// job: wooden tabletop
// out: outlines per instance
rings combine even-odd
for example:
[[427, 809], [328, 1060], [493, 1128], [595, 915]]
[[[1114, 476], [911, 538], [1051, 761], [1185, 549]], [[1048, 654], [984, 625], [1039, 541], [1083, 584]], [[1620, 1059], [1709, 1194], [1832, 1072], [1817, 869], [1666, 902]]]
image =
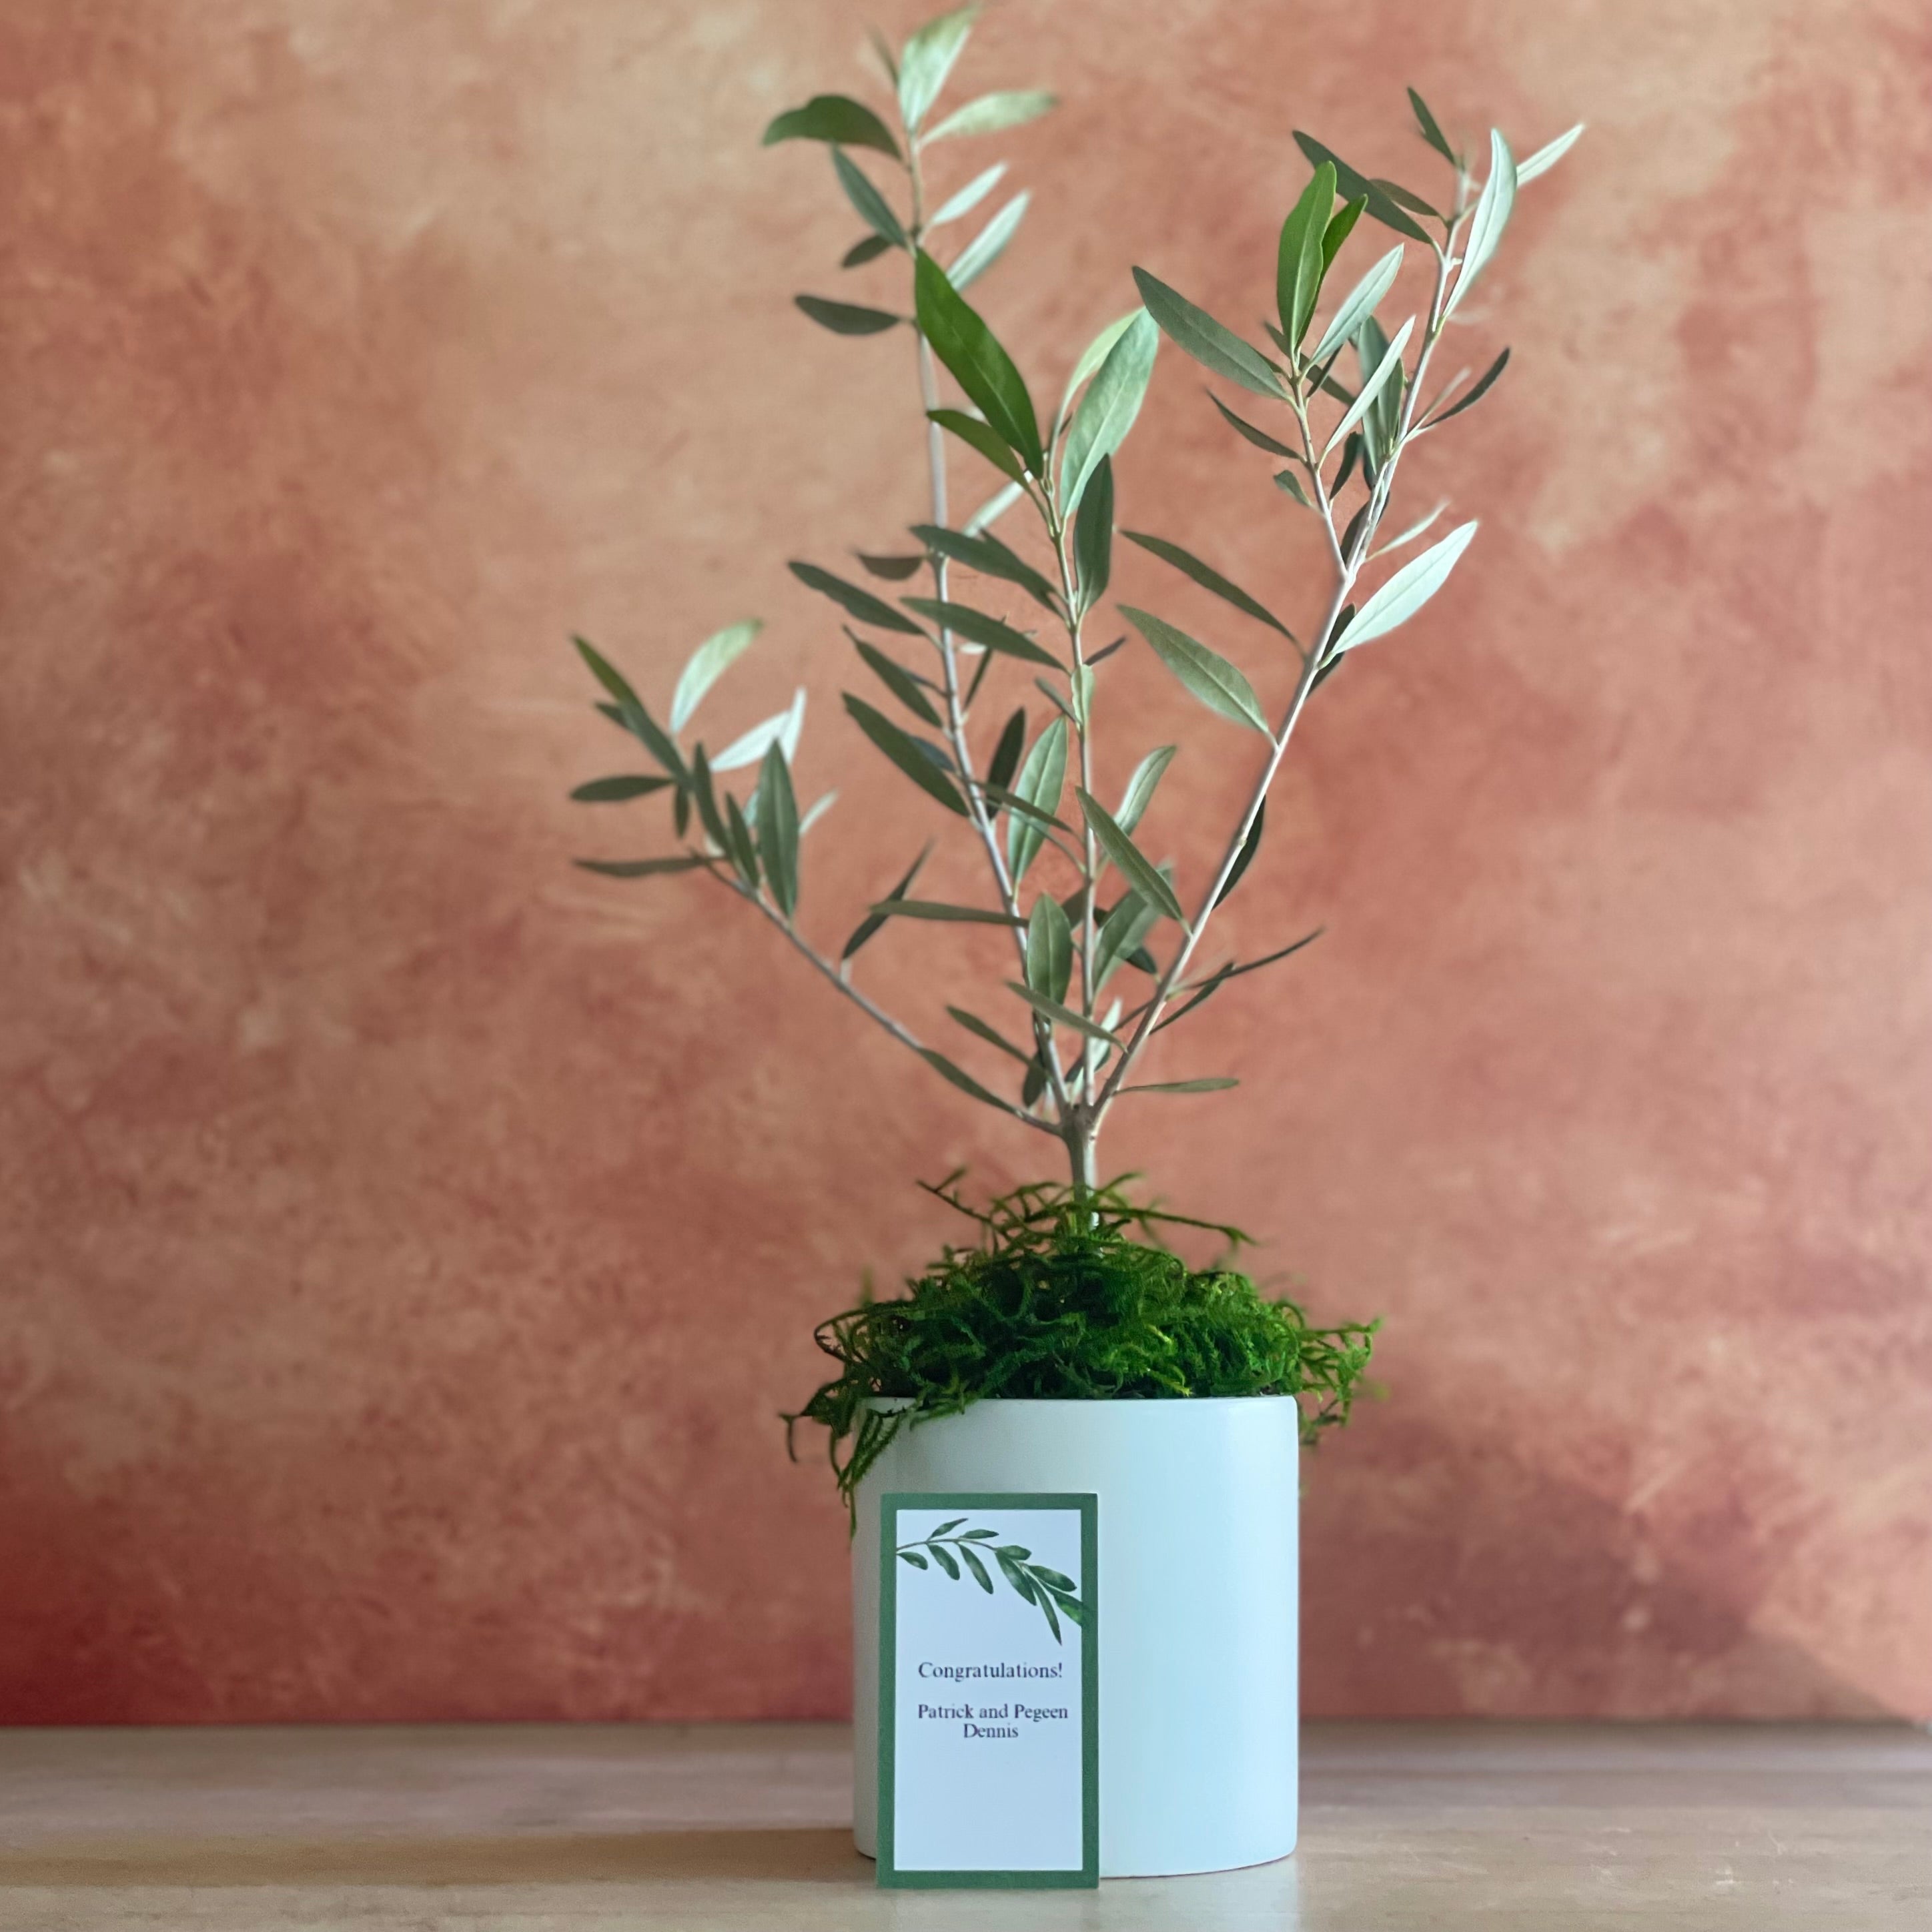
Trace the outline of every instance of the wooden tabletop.
[[0, 1731], [0, 1926], [9, 1932], [91, 1932], [95, 1928], [462, 1928], [470, 1932], [677, 1928], [861, 1932], [869, 1928], [1252, 1929], [1252, 1932], [1564, 1932], [1564, 1928], [1642, 1928], [1643, 1932], [1922, 1932], [1932, 1924], [1932, 1736], [1906, 1726], [1408, 1724], [1312, 1725], [1305, 1732], [1301, 1850], [1280, 1864], [1200, 1878], [1108, 1882], [1098, 1894], [880, 1894], [850, 1844], [848, 1735], [838, 1726], [504, 1726]]

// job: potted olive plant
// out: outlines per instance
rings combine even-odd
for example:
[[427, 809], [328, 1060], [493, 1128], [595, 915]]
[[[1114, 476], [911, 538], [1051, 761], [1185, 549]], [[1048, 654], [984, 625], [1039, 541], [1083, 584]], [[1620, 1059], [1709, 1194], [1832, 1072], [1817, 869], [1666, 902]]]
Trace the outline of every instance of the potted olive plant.
[[[874, 1492], [1096, 1491], [1102, 1500], [1102, 1870], [1112, 1875], [1211, 1870], [1280, 1857], [1295, 1841], [1298, 1450], [1318, 1428], [1342, 1418], [1370, 1350], [1366, 1326], [1318, 1328], [1229, 1266], [1194, 1270], [1160, 1241], [1168, 1216], [1102, 1180], [1096, 1148], [1115, 1110], [1236, 1085], [1226, 1072], [1150, 1078], [1153, 1042], [1246, 976], [1283, 968], [1312, 934], [1248, 958], [1214, 956], [1216, 914], [1257, 857], [1270, 791], [1308, 704], [1354, 652], [1414, 620], [1451, 576], [1477, 524], [1389, 524], [1405, 454], [1488, 394], [1509, 356], [1442, 378], [1443, 334], [1497, 251], [1519, 189], [1561, 157], [1577, 130], [1520, 163], [1493, 132], [1480, 172], [1412, 91], [1415, 127], [1448, 175], [1434, 200], [1358, 171], [1307, 134], [1296, 134], [1312, 176], [1282, 226], [1265, 344], [1232, 332], [1144, 268], [1133, 271], [1141, 300], [1078, 353], [1051, 412], [965, 293], [1013, 239], [1028, 196], [1006, 199], [961, 247], [950, 238], [995, 200], [1006, 170], [975, 144], [1052, 108], [1046, 93], [1002, 91], [940, 106], [974, 20], [968, 7], [879, 52], [892, 99], [889, 116], [847, 96], [822, 94], [772, 122], [765, 142], [819, 142], [864, 230], [842, 266], [890, 277], [876, 304], [802, 294], [797, 306], [827, 329], [908, 347], [930, 486], [908, 548], [859, 557], [870, 583], [804, 561], [790, 568], [836, 608], [863, 680], [842, 701], [854, 736], [897, 769], [914, 808], [980, 852], [985, 891], [970, 903], [921, 896], [928, 838], [834, 946], [811, 935], [802, 914], [807, 835], [831, 799], [800, 812], [793, 778], [805, 699], [714, 750], [692, 728], [700, 706], [759, 627], [737, 622], [698, 647], [660, 716], [590, 644], [578, 640], [610, 718], [640, 744], [653, 769], [593, 780], [574, 796], [596, 804], [656, 796], [669, 806], [672, 848], [653, 856], [578, 862], [620, 880], [683, 874], [772, 926], [826, 986], [974, 1102], [1004, 1115], [1066, 1174], [981, 1207], [946, 1182], [934, 1190], [980, 1225], [898, 1298], [850, 1308], [819, 1331], [839, 1371], [800, 1412], [830, 1429], [832, 1468], [853, 1505], [858, 1841], [872, 1850], [878, 1528]], [[1209, 392], [1238, 458], [1265, 457], [1260, 506], [1313, 520], [1327, 576], [1294, 625], [1186, 547], [1120, 519], [1112, 460], [1136, 423], [1163, 334], [1233, 398]], [[997, 928], [1005, 962], [980, 1009], [946, 1008], [946, 1045], [866, 989], [861, 953], [929, 921]], [[1126, 635], [1104, 614], [1116, 538], [1136, 544], [1222, 601], [1251, 629], [1241, 664], [1150, 610], [1123, 605]], [[1108, 658], [1135, 638], [1173, 674], [1176, 741], [1120, 753], [1106, 734]], [[1253, 772], [1233, 823], [1206, 828], [1163, 820], [1159, 791], [1188, 726]], [[997, 472], [990, 500], [955, 518], [951, 461]], [[1364, 217], [1393, 244], [1347, 275], [1336, 265]], [[1052, 1579], [1021, 1571], [1051, 1622], [1082, 1610]]]

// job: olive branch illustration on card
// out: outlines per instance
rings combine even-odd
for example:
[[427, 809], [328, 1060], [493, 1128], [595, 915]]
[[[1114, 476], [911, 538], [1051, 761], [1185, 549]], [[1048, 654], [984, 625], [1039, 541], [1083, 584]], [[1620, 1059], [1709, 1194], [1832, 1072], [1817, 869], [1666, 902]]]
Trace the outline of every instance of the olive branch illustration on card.
[[934, 1565], [952, 1581], [960, 1581], [968, 1573], [987, 1594], [994, 1594], [994, 1586], [985, 1559], [990, 1556], [1014, 1593], [1041, 1610], [1057, 1643], [1063, 1642], [1060, 1616], [1084, 1628], [1087, 1616], [1074, 1581], [1055, 1569], [1031, 1561], [1031, 1550], [1016, 1544], [997, 1542], [1000, 1532], [988, 1527], [961, 1530], [969, 1518], [962, 1516], [939, 1525], [925, 1538], [896, 1547], [896, 1555], [910, 1567], [928, 1571]]

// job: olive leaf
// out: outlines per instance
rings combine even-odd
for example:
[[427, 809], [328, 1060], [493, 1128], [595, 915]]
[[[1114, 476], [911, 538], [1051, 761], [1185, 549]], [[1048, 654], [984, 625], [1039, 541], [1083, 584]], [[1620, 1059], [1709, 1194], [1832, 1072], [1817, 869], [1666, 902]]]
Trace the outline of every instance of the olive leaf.
[[788, 922], [795, 912], [798, 896], [798, 816], [795, 795], [783, 748], [776, 742], [769, 747], [762, 764], [757, 796], [758, 850], [772, 897]]
[[901, 52], [897, 77], [897, 89], [902, 114], [908, 130], [915, 133], [941, 90], [969, 35], [979, 8], [969, 4], [927, 22], [910, 36]]
[[900, 150], [890, 131], [872, 110], [847, 96], [828, 94], [815, 96], [802, 106], [778, 115], [766, 127], [760, 145], [769, 146], [788, 140], [806, 139], [846, 146], [870, 148], [901, 160]]
[[1430, 427], [1441, 424], [1470, 407], [1480, 400], [1502, 376], [1510, 358], [1510, 350], [1506, 346], [1474, 385], [1450, 406], [1432, 415], [1427, 420]]
[[1230, 896], [1249, 868], [1260, 847], [1265, 821], [1266, 802], [1264, 799], [1256, 808], [1253, 820], [1226, 880], [1216, 895], [1214, 903], [1217, 907]]
[[1105, 592], [1110, 579], [1114, 518], [1114, 490], [1111, 458], [1102, 456], [1085, 487], [1076, 521], [1072, 548], [1079, 607], [1083, 612], [1091, 609]]
[[1312, 166], [1318, 167], [1325, 163], [1334, 166], [1338, 191], [1348, 200], [1364, 199], [1367, 213], [1379, 222], [1412, 239], [1430, 244], [1431, 238], [1426, 232], [1390, 197], [1384, 188], [1356, 171], [1319, 141], [1298, 130], [1293, 137]]
[[1187, 922], [1180, 904], [1166, 877], [1143, 856], [1132, 838], [1096, 799], [1078, 786], [1075, 789], [1085, 818], [1097, 841], [1130, 888], [1165, 915], [1185, 926]]
[[788, 566], [799, 580], [832, 600], [861, 622], [900, 634], [925, 635], [921, 628], [880, 598], [813, 564], [794, 560]]
[[1115, 817], [1122, 830], [1130, 834], [1137, 828], [1167, 767], [1176, 754], [1178, 747], [1166, 744], [1151, 751], [1142, 758], [1130, 778]]
[[1315, 364], [1322, 363], [1351, 339], [1375, 310], [1395, 281], [1404, 259], [1405, 248], [1400, 244], [1378, 261], [1346, 296], [1323, 334], [1310, 359]]
[[698, 646], [685, 666], [674, 692], [670, 715], [670, 729], [674, 734], [682, 730], [716, 680], [748, 648], [762, 628], [761, 620], [743, 620], [716, 633]]
[[995, 431], [1034, 475], [1040, 473], [1044, 463], [1040, 434], [1030, 394], [1015, 364], [982, 320], [955, 290], [942, 268], [922, 250], [918, 252], [914, 276], [917, 325], [938, 356]]
[[922, 146], [948, 138], [999, 131], [1024, 124], [1049, 112], [1057, 104], [1057, 97], [1050, 93], [1035, 91], [1004, 91], [986, 94], [967, 104], [924, 135]]
[[1016, 490], [1027, 472], [1022, 461], [986, 422], [949, 408], [928, 411], [929, 419], [969, 445], [1013, 479]]
[[1104, 1026], [1019, 981], [1008, 982], [1009, 988], [1036, 1011], [1055, 1024], [1106, 1044], [1118, 1048], [1123, 1044], [1118, 1036]]
[[1460, 271], [1443, 309], [1445, 316], [1453, 312], [1496, 252], [1513, 212], [1518, 175], [1508, 144], [1499, 131], [1491, 130], [1491, 167], [1472, 215]]
[[1028, 636], [1000, 620], [958, 602], [920, 597], [902, 598], [908, 608], [928, 617], [941, 627], [991, 650], [1055, 669], [1064, 669], [1060, 660]]
[[1297, 352], [1312, 320], [1328, 262], [1324, 244], [1335, 200], [1336, 176], [1334, 164], [1327, 161], [1320, 165], [1282, 224], [1279, 242], [1277, 268], [1277, 302], [1282, 328], [1290, 352]]
[[806, 690], [801, 687], [796, 690], [792, 705], [786, 710], [760, 723], [711, 758], [710, 768], [714, 772], [740, 769], [759, 761], [771, 743], [783, 745], [788, 759], [795, 755], [807, 702]]
[[997, 538], [982, 532], [972, 534], [923, 523], [910, 526], [912, 532], [934, 553], [984, 574], [1016, 584], [1049, 610], [1058, 613], [1054, 586], [1047, 579]]
[[1260, 353], [1219, 322], [1145, 271], [1136, 266], [1132, 273], [1147, 310], [1162, 329], [1182, 350], [1211, 371], [1270, 399], [1281, 400], [1284, 392], [1272, 366]]
[[1425, 100], [1414, 88], [1410, 86], [1406, 92], [1422, 137], [1451, 165], [1460, 167], [1460, 163], [1456, 152], [1447, 140]]
[[1016, 708], [1003, 729], [986, 773], [986, 786], [988, 790], [1003, 790], [1011, 784], [1024, 745], [1027, 714], [1024, 706]]
[[926, 233], [965, 215], [988, 196], [1007, 172], [1008, 164], [1001, 161], [986, 170], [940, 206], [925, 222]]
[[1130, 541], [1178, 568], [1196, 583], [1248, 615], [1270, 626], [1293, 643], [1293, 633], [1260, 603], [1224, 576], [1180, 545], [1144, 532], [1125, 531], [1121, 533]]
[[1064, 1001], [1070, 981], [1074, 945], [1072, 928], [1065, 910], [1051, 894], [1042, 893], [1036, 902], [1028, 922], [1025, 966], [1028, 983], [1033, 991], [1054, 1001]]
[[665, 776], [641, 775], [622, 775], [593, 780], [574, 788], [568, 795], [572, 801], [583, 802], [622, 802], [647, 795], [670, 787], [674, 782]]
[[943, 728], [943, 720], [910, 673], [891, 658], [848, 630], [847, 634], [866, 664], [906, 708], [925, 722], [936, 728]]
[[1034, 1054], [1015, 1046], [991, 1025], [969, 1011], [949, 1004], [945, 1010], [956, 1024], [1023, 1064], [1030, 1064]]
[[1030, 204], [1030, 194], [1022, 191], [999, 210], [946, 268], [946, 277], [956, 291], [962, 291], [994, 265], [1012, 238]]
[[1320, 460], [1324, 462], [1368, 412], [1380, 392], [1402, 368], [1402, 354], [1415, 323], [1412, 316], [1402, 324], [1384, 354], [1366, 378], [1356, 398], [1331, 434], [1322, 452]]
[[1150, 613], [1122, 604], [1120, 609], [1174, 675], [1203, 704], [1233, 722], [1246, 724], [1265, 735], [1273, 735], [1251, 684], [1236, 667], [1175, 626]]
[[[867, 916], [849, 937], [841, 953], [842, 960], [850, 960], [886, 922], [890, 915], [869, 910]], [[886, 903], [901, 902], [913, 885], [934, 847], [929, 841], [887, 897]]]
[[1063, 518], [1072, 518], [1078, 506], [1088, 483], [1100, 465], [1119, 449], [1136, 422], [1148, 388], [1157, 352], [1160, 332], [1152, 316], [1144, 309], [1131, 316], [1094, 373], [1067, 429], [1060, 471], [1060, 509]]
[[1525, 160], [1516, 168], [1516, 182], [1518, 186], [1532, 180], [1555, 165], [1568, 151], [1585, 130], [1585, 124], [1579, 123]]
[[1394, 630], [1414, 614], [1441, 589], [1478, 530], [1476, 520], [1462, 525], [1392, 574], [1365, 602], [1330, 649], [1344, 652]]
[[1275, 454], [1300, 461], [1300, 452], [1273, 438], [1228, 409], [1211, 390], [1204, 392], [1230, 426], [1252, 445]]
[[892, 246], [909, 249], [910, 240], [897, 215], [877, 186], [838, 146], [834, 146], [830, 152], [836, 178], [855, 211], [878, 236]]
[[[1056, 811], [1064, 789], [1068, 748], [1067, 721], [1063, 717], [1052, 719], [1040, 735], [1022, 765], [1013, 790], [1040, 809]], [[1009, 868], [1012, 883], [1016, 888], [1038, 853], [1045, 836], [1041, 827], [1029, 818], [1015, 813], [1010, 815], [1007, 837]]]
[[688, 872], [706, 862], [696, 855], [630, 861], [573, 860], [573, 863], [582, 869], [608, 877], [627, 878]]
[[866, 703], [848, 693], [842, 694], [845, 710], [882, 753], [930, 796], [962, 817], [970, 816], [968, 806], [944, 770], [922, 741], [905, 732]]

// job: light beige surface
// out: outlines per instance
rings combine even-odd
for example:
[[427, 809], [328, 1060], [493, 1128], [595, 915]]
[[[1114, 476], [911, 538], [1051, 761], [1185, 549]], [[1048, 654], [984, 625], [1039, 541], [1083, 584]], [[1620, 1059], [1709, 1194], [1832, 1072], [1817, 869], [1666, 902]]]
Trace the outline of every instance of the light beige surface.
[[0, 1928], [50, 1932], [136, 1927], [494, 1928], [784, 1928], [1101, 1927], [1369, 1932], [1621, 1927], [1905, 1932], [1932, 1924], [1932, 1737], [1901, 1727], [1459, 1726], [1316, 1726], [1306, 1734], [1302, 1850], [1281, 1864], [1200, 1879], [1112, 1882], [1094, 1894], [880, 1894], [845, 1833], [850, 1750], [842, 1726], [496, 1726], [0, 1732]]

